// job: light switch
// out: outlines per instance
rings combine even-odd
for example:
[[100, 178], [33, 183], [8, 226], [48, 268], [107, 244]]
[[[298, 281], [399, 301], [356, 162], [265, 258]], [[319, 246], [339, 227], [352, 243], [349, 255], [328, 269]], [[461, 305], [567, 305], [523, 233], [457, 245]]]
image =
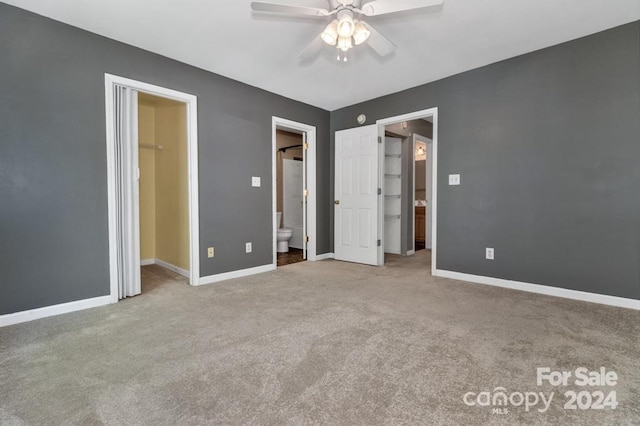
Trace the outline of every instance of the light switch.
[[261, 177], [252, 177], [252, 187], [261, 187]]
[[494, 248], [486, 248], [486, 256], [485, 256], [487, 260], [494, 260]]
[[460, 174], [450, 174], [449, 177], [449, 185], [460, 185]]

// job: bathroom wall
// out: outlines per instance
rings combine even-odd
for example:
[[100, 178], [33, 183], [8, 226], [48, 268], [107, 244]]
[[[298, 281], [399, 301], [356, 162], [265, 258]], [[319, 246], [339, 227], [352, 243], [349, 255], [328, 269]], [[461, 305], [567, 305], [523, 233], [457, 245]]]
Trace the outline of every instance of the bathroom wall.
[[186, 124], [186, 105], [181, 103], [164, 100], [157, 103], [155, 110], [156, 117], [155, 126], [156, 143], [164, 148], [156, 151], [155, 175], [156, 207], [156, 258], [186, 270], [190, 269], [189, 254], [189, 217], [188, 174]]
[[[146, 148], [138, 148], [139, 158], [140, 178], [139, 182], [140, 234], [140, 259], [156, 259], [156, 210], [155, 169], [155, 150]], [[155, 110], [154, 106], [143, 98], [139, 98], [138, 113], [138, 140], [139, 144], [155, 144]]]
[[[277, 171], [276, 175], [277, 183], [277, 211], [282, 212], [283, 210], [283, 160], [286, 159], [303, 158], [303, 152], [301, 148], [297, 148], [293, 149], [289, 149], [285, 152], [276, 151], [276, 163]], [[297, 134], [278, 129], [276, 132], [276, 150], [289, 146], [302, 144], [303, 139], [301, 134]]]

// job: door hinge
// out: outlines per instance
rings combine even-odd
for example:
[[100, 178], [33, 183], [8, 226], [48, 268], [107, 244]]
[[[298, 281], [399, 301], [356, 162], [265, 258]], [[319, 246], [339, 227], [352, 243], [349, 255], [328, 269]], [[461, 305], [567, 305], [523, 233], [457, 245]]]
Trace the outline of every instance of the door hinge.
[[377, 194], [380, 195], [382, 194], [382, 189], [380, 188], [377, 189]]
[[309, 145], [308, 143], [304, 143], [303, 146], [303, 147], [306, 151], [307, 149], [308, 151]]
[[382, 141], [382, 137], [380, 136], [378, 136], [378, 143], [380, 143], [381, 145]]
[[377, 245], [378, 247], [381, 246], [381, 241], [379, 238], [377, 241]]
[[304, 239], [305, 237], [305, 242], [308, 243], [310, 239], [309, 236], [305, 236]]
[[308, 197], [309, 193], [309, 190], [307, 189], [306, 188], [303, 192], [303, 196], [306, 197]]

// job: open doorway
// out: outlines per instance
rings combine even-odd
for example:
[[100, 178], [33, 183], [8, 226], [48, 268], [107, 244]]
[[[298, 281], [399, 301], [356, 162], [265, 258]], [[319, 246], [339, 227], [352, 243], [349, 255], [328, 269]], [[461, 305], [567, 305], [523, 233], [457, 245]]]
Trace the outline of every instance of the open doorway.
[[432, 273], [436, 270], [437, 228], [437, 175], [438, 111], [436, 108], [379, 120], [375, 124], [335, 131], [334, 183], [334, 258], [339, 260], [379, 266], [385, 264], [385, 252], [397, 255], [409, 255], [414, 253], [415, 229], [415, 193], [413, 132], [411, 142], [397, 128], [406, 131], [410, 122], [415, 121], [430, 126], [431, 133], [430, 151], [432, 180], [429, 184], [431, 191], [430, 200], [431, 257], [424, 262], [430, 264]]
[[385, 259], [385, 254], [398, 255], [414, 255], [418, 250], [430, 265], [433, 274], [435, 267], [436, 234], [437, 214], [436, 206], [437, 194], [437, 109], [435, 108], [377, 121], [380, 138], [380, 181], [382, 187], [379, 208], [379, 235], [383, 236], [379, 252], [380, 258]]
[[384, 126], [384, 250], [385, 254], [412, 255], [417, 250], [431, 248], [431, 241], [427, 242], [427, 221], [431, 218], [430, 205], [427, 200], [427, 186], [431, 179], [431, 166], [427, 167], [427, 151], [432, 144], [432, 117], [393, 123]]
[[306, 260], [306, 246], [304, 225], [306, 213], [304, 206], [304, 154], [304, 141], [303, 134], [276, 128], [276, 144], [277, 172], [276, 179], [277, 185], [276, 189], [277, 195], [277, 267], [300, 262]]
[[108, 195], [110, 284], [112, 302], [142, 293], [140, 265], [153, 263], [187, 277], [191, 285], [199, 285], [198, 177], [197, 166], [197, 98], [191, 95], [133, 80], [105, 74], [106, 128]]
[[185, 278], [189, 278], [190, 259], [189, 238], [188, 152], [187, 148], [186, 109], [185, 103], [138, 91], [138, 144], [140, 244], [141, 284], [142, 293], [168, 283], [176, 283], [182, 281], [174, 275], [162, 270], [167, 269]]
[[273, 117], [273, 193], [274, 233], [274, 266], [278, 267], [307, 260], [315, 260], [316, 254], [315, 229], [315, 148], [316, 132], [314, 127], [280, 118]]

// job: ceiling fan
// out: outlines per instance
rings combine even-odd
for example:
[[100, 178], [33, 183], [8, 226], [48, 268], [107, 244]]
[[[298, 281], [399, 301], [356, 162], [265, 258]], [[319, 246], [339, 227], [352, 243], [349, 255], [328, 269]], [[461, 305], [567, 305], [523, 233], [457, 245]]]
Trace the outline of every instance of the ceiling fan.
[[346, 52], [355, 45], [366, 43], [381, 56], [386, 56], [390, 54], [396, 49], [396, 45], [363, 20], [363, 17], [372, 17], [404, 11], [425, 8], [442, 4], [445, 0], [327, 0], [328, 8], [326, 9], [301, 5], [276, 3], [267, 1], [252, 1], [251, 6], [253, 11], [299, 16], [324, 18], [329, 17], [334, 17], [321, 34], [316, 37], [299, 55], [301, 59], [310, 59], [319, 53], [325, 43], [338, 48], [338, 54], [337, 59], [347, 62]]

